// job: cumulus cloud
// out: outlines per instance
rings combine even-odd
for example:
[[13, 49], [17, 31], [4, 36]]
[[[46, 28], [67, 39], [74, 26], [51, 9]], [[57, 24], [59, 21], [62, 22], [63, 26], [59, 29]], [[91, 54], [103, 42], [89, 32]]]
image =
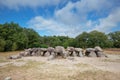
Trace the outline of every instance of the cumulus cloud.
[[55, 15], [56, 19], [57, 19], [62, 22], [64, 23], [73, 25], [75, 24], [79, 25], [77, 24], [85, 23], [87, 20], [88, 13], [92, 12], [93, 10], [95, 14], [96, 12], [98, 16], [99, 15], [101, 14], [100, 12], [101, 10], [104, 15], [103, 11], [105, 11], [109, 9], [110, 7], [111, 9], [113, 5], [110, 1], [106, 0], [82, 0], [80, 1], [75, 2], [77, 3], [70, 2], [64, 7], [62, 9], [58, 10], [55, 11]]
[[[57, 9], [54, 14], [54, 18], [49, 18], [51, 19], [44, 18], [41, 16], [37, 16], [33, 18], [28, 22], [28, 26], [31, 27], [40, 32], [45, 31], [46, 31], [47, 34], [52, 35], [62, 35], [67, 36], [74, 37], [83, 32], [83, 31], [87, 31], [88, 32], [92, 30], [96, 30], [105, 32], [109, 32], [110, 30], [111, 29], [117, 26], [118, 23], [120, 23], [120, 8], [116, 8], [118, 7], [112, 9], [113, 5], [114, 6], [112, 2], [108, 2], [107, 0], [82, 0], [74, 3], [73, 2], [69, 2], [66, 6], [60, 9]], [[105, 11], [109, 10], [107, 15], [109, 16], [105, 17], [100, 17], [94, 21], [94, 20], [87, 18], [89, 12], [94, 11], [95, 11], [97, 15], [102, 15], [100, 14], [105, 12], [99, 12], [101, 11]], [[111, 8], [111, 10], [108, 9]]]
[[[84, 28], [78, 28], [83, 30], [80, 31], [84, 32], [82, 31], [88, 31], [88, 32], [92, 30], [96, 30], [104, 32], [110, 32], [111, 30], [112, 29], [116, 27], [120, 22], [120, 8], [118, 8], [120, 5], [118, 7], [119, 1], [117, 0], [113, 0], [115, 1], [111, 0], [112, 1], [105, 0], [83, 0], [79, 1], [75, 2], [77, 3], [70, 2], [64, 7], [62, 9], [55, 11], [55, 18], [59, 20], [58, 21], [65, 23], [67, 25], [77, 25], [79, 27], [84, 26]], [[97, 18], [96, 19], [96, 20], [91, 19], [95, 17], [99, 17]], [[91, 12], [95, 13], [91, 16]]]
[[27, 22], [29, 23], [27, 23], [29, 27], [34, 29], [39, 32], [40, 32], [41, 35], [43, 33], [41, 32], [46, 32], [47, 34], [48, 36], [48, 34], [53, 36], [54, 35], [67, 36], [74, 37], [80, 33], [78, 32], [82, 32], [80, 30], [82, 29], [77, 29], [81, 27], [76, 26], [69, 26], [62, 23], [60, 23], [54, 20], [50, 19], [46, 19], [40, 16], [37, 16], [33, 18], [29, 21]]
[[[51, 14], [53, 14], [52, 17], [46, 18], [48, 17], [44, 17], [39, 14], [39, 16], [34, 17], [26, 23], [29, 25], [27, 26], [34, 29], [40, 33], [40, 34], [45, 32], [44, 36], [45, 35], [58, 35], [74, 37], [83, 32], [84, 31], [98, 30], [100, 31], [107, 32], [112, 31], [110, 30], [114, 28], [120, 24], [120, 8], [117, 7], [120, 7], [120, 3], [119, 0], [76, 0], [78, 1], [72, 0], [30, 0], [0, 0], [0, 6], [4, 6], [9, 8], [12, 9], [18, 9], [22, 7], [28, 7], [32, 8], [43, 7], [50, 8], [48, 7], [53, 6], [57, 7]], [[50, 15], [48, 13], [44, 13], [46, 14]], [[64, 5], [64, 6], [62, 5], [63, 3]], [[63, 7], [60, 7], [61, 6]], [[98, 18], [95, 18], [96, 17]]]
[[99, 25], [96, 25], [94, 29], [92, 30], [97, 30], [108, 33], [109, 31], [110, 33], [111, 29], [118, 27], [118, 24], [120, 24], [120, 8], [117, 8], [109, 14], [108, 17], [100, 19], [99, 20]]
[[33, 8], [47, 6], [57, 5], [62, 2], [60, 1], [62, 0], [0, 0], [0, 5], [7, 7], [11, 9], [19, 9], [19, 7], [29, 7]]
[[61, 9], [56, 11], [55, 14], [56, 19], [57, 19], [62, 22], [66, 24], [75, 25], [73, 24], [78, 24], [80, 20], [79, 15], [78, 17], [79, 13], [78, 15], [77, 12], [75, 8], [75, 5], [76, 3], [69, 2], [65, 7]]

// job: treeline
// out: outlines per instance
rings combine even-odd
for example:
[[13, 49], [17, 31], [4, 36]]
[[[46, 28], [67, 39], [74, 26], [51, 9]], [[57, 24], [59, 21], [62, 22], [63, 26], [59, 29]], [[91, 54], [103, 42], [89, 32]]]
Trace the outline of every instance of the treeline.
[[38, 47], [40, 43], [39, 44], [40, 37], [37, 32], [36, 33], [33, 29], [23, 28], [19, 26], [19, 25], [12, 22], [10, 23], [6, 23], [2, 25], [1, 23], [0, 28], [0, 51], [9, 51], [20, 50], [31, 47], [35, 46], [33, 47]]
[[26, 48], [41, 47], [47, 47], [51, 46], [54, 47], [60, 45], [58, 46], [62, 46], [66, 47], [69, 46], [85, 48], [87, 47], [91, 47], [98, 46], [98, 45], [104, 48], [110, 48], [108, 47], [112, 48], [110, 47], [116, 48], [120, 48], [120, 31], [118, 31], [107, 34], [97, 31], [92, 31], [88, 33], [87, 32], [83, 32], [83, 33], [74, 38], [71, 38], [67, 36], [41, 36], [36, 32], [32, 29], [20, 27], [18, 24], [12, 22], [10, 23], [0, 24], [0, 51], [7, 51], [22, 50]]

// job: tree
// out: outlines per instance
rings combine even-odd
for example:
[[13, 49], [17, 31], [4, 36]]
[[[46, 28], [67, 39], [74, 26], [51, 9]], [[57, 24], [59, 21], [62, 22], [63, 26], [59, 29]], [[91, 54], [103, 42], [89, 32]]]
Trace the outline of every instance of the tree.
[[20, 50], [27, 48], [28, 48], [28, 38], [24, 32], [21, 32], [17, 34], [17, 37], [14, 37], [17, 39], [13, 42], [17, 42], [16, 43], [18, 47], [17, 49]]
[[40, 47], [40, 38], [39, 34], [32, 29], [31, 29], [27, 28], [29, 29], [24, 29], [24, 31], [28, 39], [28, 47], [32, 48], [35, 47]]
[[79, 47], [84, 48], [91, 47], [100, 46], [105, 48], [112, 47], [120, 48], [120, 31], [118, 31], [110, 33], [107, 36], [105, 33], [97, 31], [92, 31], [88, 33], [86, 32], [84, 32], [80, 34], [75, 38], [71, 38], [67, 36], [40, 36], [35, 30], [28, 28], [24, 28], [13, 22], [10, 23], [0, 24], [0, 51], [7, 51], [22, 50], [26, 48], [40, 47], [44, 47], [46, 48], [48, 47], [63, 46], [66, 48], [68, 46]]
[[88, 43], [89, 35], [87, 32], [83, 32], [82, 34], [78, 35], [75, 39], [75, 41], [76, 47], [80, 47], [84, 48], [88, 47]]
[[91, 47], [100, 46], [105, 48], [106, 47], [111, 47], [112, 45], [111, 41], [108, 40], [108, 36], [104, 33], [97, 31], [91, 31], [90, 33], [84, 32], [75, 38], [77, 47], [88, 48], [86, 47]]
[[4, 51], [4, 48], [6, 43], [4, 39], [0, 38], [0, 51]]
[[120, 48], [120, 31], [115, 31], [117, 32], [113, 32], [108, 34], [109, 38], [109, 40], [113, 42], [113, 47]]
[[93, 31], [89, 33], [89, 35], [88, 46], [92, 47], [99, 46], [104, 47], [108, 47], [108, 43], [106, 42], [109, 42], [107, 35], [104, 35], [106, 34], [98, 31]]
[[12, 47], [12, 41], [10, 40], [6, 40], [5, 51], [11, 51]]
[[12, 45], [12, 49], [10, 50], [14, 51], [18, 49], [16, 48], [18, 48], [16, 43], [14, 42]]
[[4, 45], [2, 43], [6, 42], [4, 43], [6, 43], [4, 47], [1, 48], [1, 52], [2, 50], [7, 51], [16, 50], [20, 50], [31, 47], [39, 47], [40, 45], [40, 38], [39, 34], [32, 29], [27, 28], [23, 28], [21, 27], [17, 24], [13, 22], [9, 23], [1, 24], [0, 27], [0, 38], [2, 38], [2, 41], [1, 45]]

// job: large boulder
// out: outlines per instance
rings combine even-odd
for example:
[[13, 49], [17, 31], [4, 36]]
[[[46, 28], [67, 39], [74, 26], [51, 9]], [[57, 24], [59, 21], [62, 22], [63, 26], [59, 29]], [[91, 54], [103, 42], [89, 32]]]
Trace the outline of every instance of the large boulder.
[[47, 51], [48, 52], [45, 52], [44, 56], [47, 57], [51, 55], [51, 53]]
[[92, 52], [95, 52], [95, 49], [93, 48], [87, 48], [85, 51], [85, 56], [89, 56], [91, 52], [92, 53], [95, 54]]
[[83, 52], [80, 51], [78, 54], [79, 57], [83, 57], [83, 55], [84, 57]]
[[68, 51], [64, 50], [66, 51], [63, 51], [63, 58], [67, 58], [69, 56]]
[[105, 53], [101, 52], [97, 52], [96, 55], [97, 53], [97, 57], [108, 57]]
[[96, 47], [94, 48], [96, 52], [97, 51], [103, 52], [102, 48], [100, 46], [96, 46]]
[[55, 52], [55, 49], [53, 47], [49, 47], [48, 46], [47, 51], [51, 53], [51, 52]]
[[73, 47], [67, 47], [67, 51], [71, 52], [75, 51], [75, 48]]
[[25, 55], [25, 51], [24, 53], [23, 51], [19, 53], [19, 55], [24, 56]]
[[86, 51], [87, 52], [95, 51], [95, 49], [93, 48], [87, 48]]
[[67, 54], [67, 53], [64, 48], [65, 47], [60, 46], [56, 46], [55, 49], [55, 55], [58, 56], [62, 56], [64, 59], [65, 57]]
[[96, 53], [93, 51], [91, 51], [88, 56], [89, 57], [97, 57]]
[[102, 48], [99, 46], [97, 46], [93, 49], [95, 49], [95, 54], [96, 52], [97, 57], [108, 57], [104, 52]]
[[26, 49], [18, 54], [22, 55], [20, 56], [36, 56], [40, 55], [41, 49], [39, 48], [28, 48], [30, 49]]
[[24, 54], [24, 56], [30, 56], [30, 52], [29, 51], [25, 51]]
[[30, 47], [29, 49], [25, 49], [24, 52], [23, 52], [18, 53], [22, 56], [30, 56], [31, 54], [32, 49]]
[[49, 56], [54, 53], [55, 55], [55, 49], [52, 47], [48, 47], [47, 49], [47, 53], [46, 51], [45, 55]]
[[78, 56], [74, 50], [72, 53], [72, 55], [73, 57], [77, 57]]
[[45, 56], [46, 51], [47, 53], [47, 48], [41, 48], [41, 56]]
[[94, 48], [87, 48], [85, 52], [85, 55], [89, 57], [107, 57], [107, 56], [103, 51], [101, 47], [97, 46]]
[[51, 52], [51, 54], [48, 58], [47, 60], [51, 60], [55, 59], [56, 55], [54, 52]]
[[83, 57], [83, 49], [81, 48], [75, 48], [75, 53], [76, 51], [77, 56], [82, 57]]
[[73, 47], [67, 47], [67, 49], [69, 56], [77, 56], [76, 51], [75, 53], [75, 48]]
[[56, 46], [55, 48], [55, 52], [58, 53], [63, 53], [63, 51], [65, 51], [64, 47], [60, 46]]
[[36, 56], [41, 56], [41, 48], [37, 48]]
[[30, 51], [30, 56], [37, 56], [38, 48], [32, 48]]

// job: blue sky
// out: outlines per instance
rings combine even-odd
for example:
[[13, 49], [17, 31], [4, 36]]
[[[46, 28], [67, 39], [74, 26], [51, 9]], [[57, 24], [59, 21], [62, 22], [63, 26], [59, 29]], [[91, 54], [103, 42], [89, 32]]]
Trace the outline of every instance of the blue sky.
[[95, 30], [101, 31], [107, 33], [120, 30], [120, 0], [0, 0], [0, 24], [2, 24], [6, 22], [10, 22], [12, 21], [17, 23], [21, 26], [23, 27], [32, 28], [36, 31], [41, 35], [45, 35], [49, 36], [56, 35], [64, 36], [75, 37], [79, 34], [85, 31], [88, 32]]

